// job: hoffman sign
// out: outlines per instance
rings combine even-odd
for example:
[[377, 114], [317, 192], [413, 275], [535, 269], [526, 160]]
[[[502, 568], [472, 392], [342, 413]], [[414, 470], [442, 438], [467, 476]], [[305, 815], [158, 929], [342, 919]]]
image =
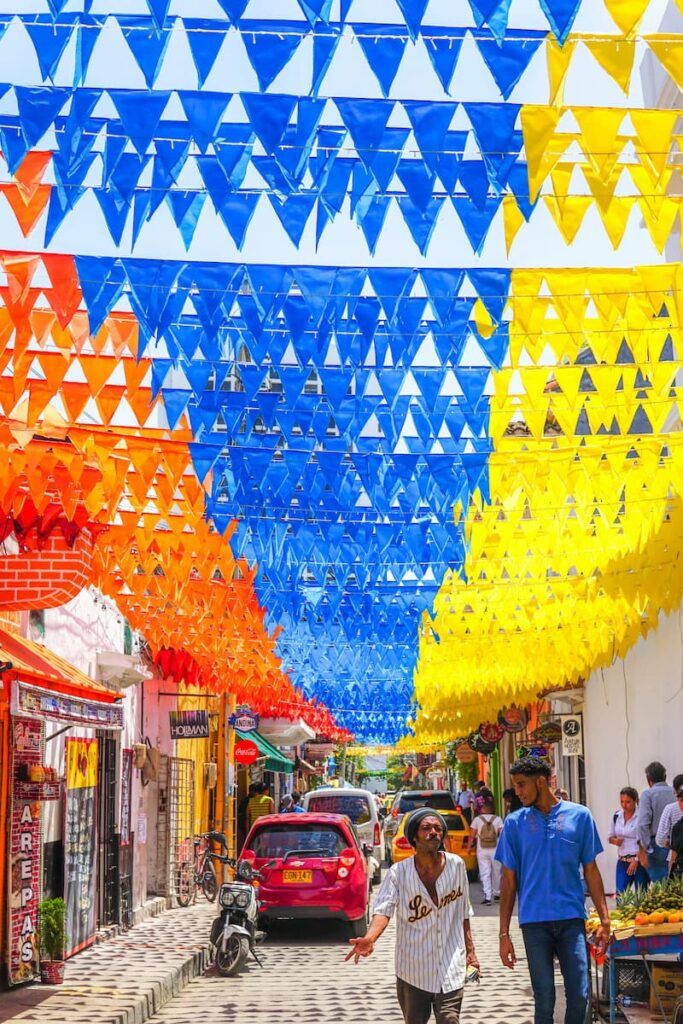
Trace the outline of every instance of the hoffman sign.
[[209, 727], [209, 716], [208, 711], [169, 711], [171, 740], [184, 739], [208, 738], [210, 734]]

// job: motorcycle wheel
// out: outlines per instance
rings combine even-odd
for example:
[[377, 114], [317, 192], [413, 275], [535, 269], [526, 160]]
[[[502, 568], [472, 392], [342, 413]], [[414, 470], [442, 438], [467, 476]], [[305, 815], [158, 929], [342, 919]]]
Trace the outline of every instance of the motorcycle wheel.
[[204, 895], [209, 902], [215, 902], [218, 892], [218, 884], [215, 869], [209, 861], [205, 867], [201, 882]]
[[194, 865], [190, 862], [183, 862], [178, 869], [176, 881], [176, 898], [179, 906], [184, 908], [189, 906], [193, 899], [195, 894], [195, 888]]
[[238, 973], [246, 961], [249, 953], [249, 945], [248, 941], [245, 937], [233, 934], [229, 938], [225, 952], [218, 948], [216, 952], [215, 962], [217, 971], [221, 976], [228, 977]]

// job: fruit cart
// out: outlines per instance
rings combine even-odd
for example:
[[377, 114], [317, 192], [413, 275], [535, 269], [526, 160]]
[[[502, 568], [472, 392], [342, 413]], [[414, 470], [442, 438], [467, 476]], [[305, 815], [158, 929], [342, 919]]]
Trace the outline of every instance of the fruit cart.
[[[632, 1024], [641, 1024], [655, 1020], [668, 1024], [673, 1020], [673, 1001], [667, 995], [662, 999], [659, 986], [654, 983], [653, 973], [672, 966], [670, 961], [652, 961], [653, 957], [674, 956], [683, 961], [683, 885], [680, 880], [666, 880], [643, 890], [629, 889], [618, 897], [616, 910], [611, 913], [612, 937], [607, 951], [609, 986], [609, 1024], [615, 1024], [617, 1010]], [[627, 958], [641, 960], [649, 986], [651, 1006], [629, 1005], [629, 1001], [618, 1001], [618, 962]], [[593, 1015], [597, 1018], [602, 1017], [597, 979], [591, 998]], [[589, 943], [600, 925], [597, 914], [592, 910], [587, 923]]]

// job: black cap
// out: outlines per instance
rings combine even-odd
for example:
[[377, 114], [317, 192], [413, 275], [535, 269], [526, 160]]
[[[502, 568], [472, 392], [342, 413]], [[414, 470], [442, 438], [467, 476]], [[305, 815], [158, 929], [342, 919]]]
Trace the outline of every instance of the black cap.
[[407, 818], [404, 829], [405, 835], [411, 845], [415, 845], [414, 839], [421, 821], [427, 817], [436, 817], [439, 821], [443, 829], [444, 837], [447, 831], [447, 824], [444, 818], [436, 811], [432, 808], [426, 807], [421, 807], [411, 812]]

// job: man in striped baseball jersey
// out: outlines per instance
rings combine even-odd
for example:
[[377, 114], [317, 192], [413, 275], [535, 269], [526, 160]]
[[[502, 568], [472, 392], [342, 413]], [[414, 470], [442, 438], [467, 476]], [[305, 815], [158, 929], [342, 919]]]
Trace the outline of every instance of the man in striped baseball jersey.
[[437, 1024], [459, 1024], [467, 968], [479, 969], [470, 927], [471, 908], [466, 868], [462, 859], [443, 850], [447, 827], [443, 818], [430, 808], [421, 808], [411, 813], [406, 823], [405, 834], [415, 849], [415, 856], [393, 865], [383, 881], [374, 906], [374, 914], [366, 937], [349, 940], [353, 948], [346, 958], [358, 961], [372, 954], [375, 944], [395, 913], [397, 921], [395, 961], [398, 997], [406, 1024], [427, 1024], [433, 1009]]

